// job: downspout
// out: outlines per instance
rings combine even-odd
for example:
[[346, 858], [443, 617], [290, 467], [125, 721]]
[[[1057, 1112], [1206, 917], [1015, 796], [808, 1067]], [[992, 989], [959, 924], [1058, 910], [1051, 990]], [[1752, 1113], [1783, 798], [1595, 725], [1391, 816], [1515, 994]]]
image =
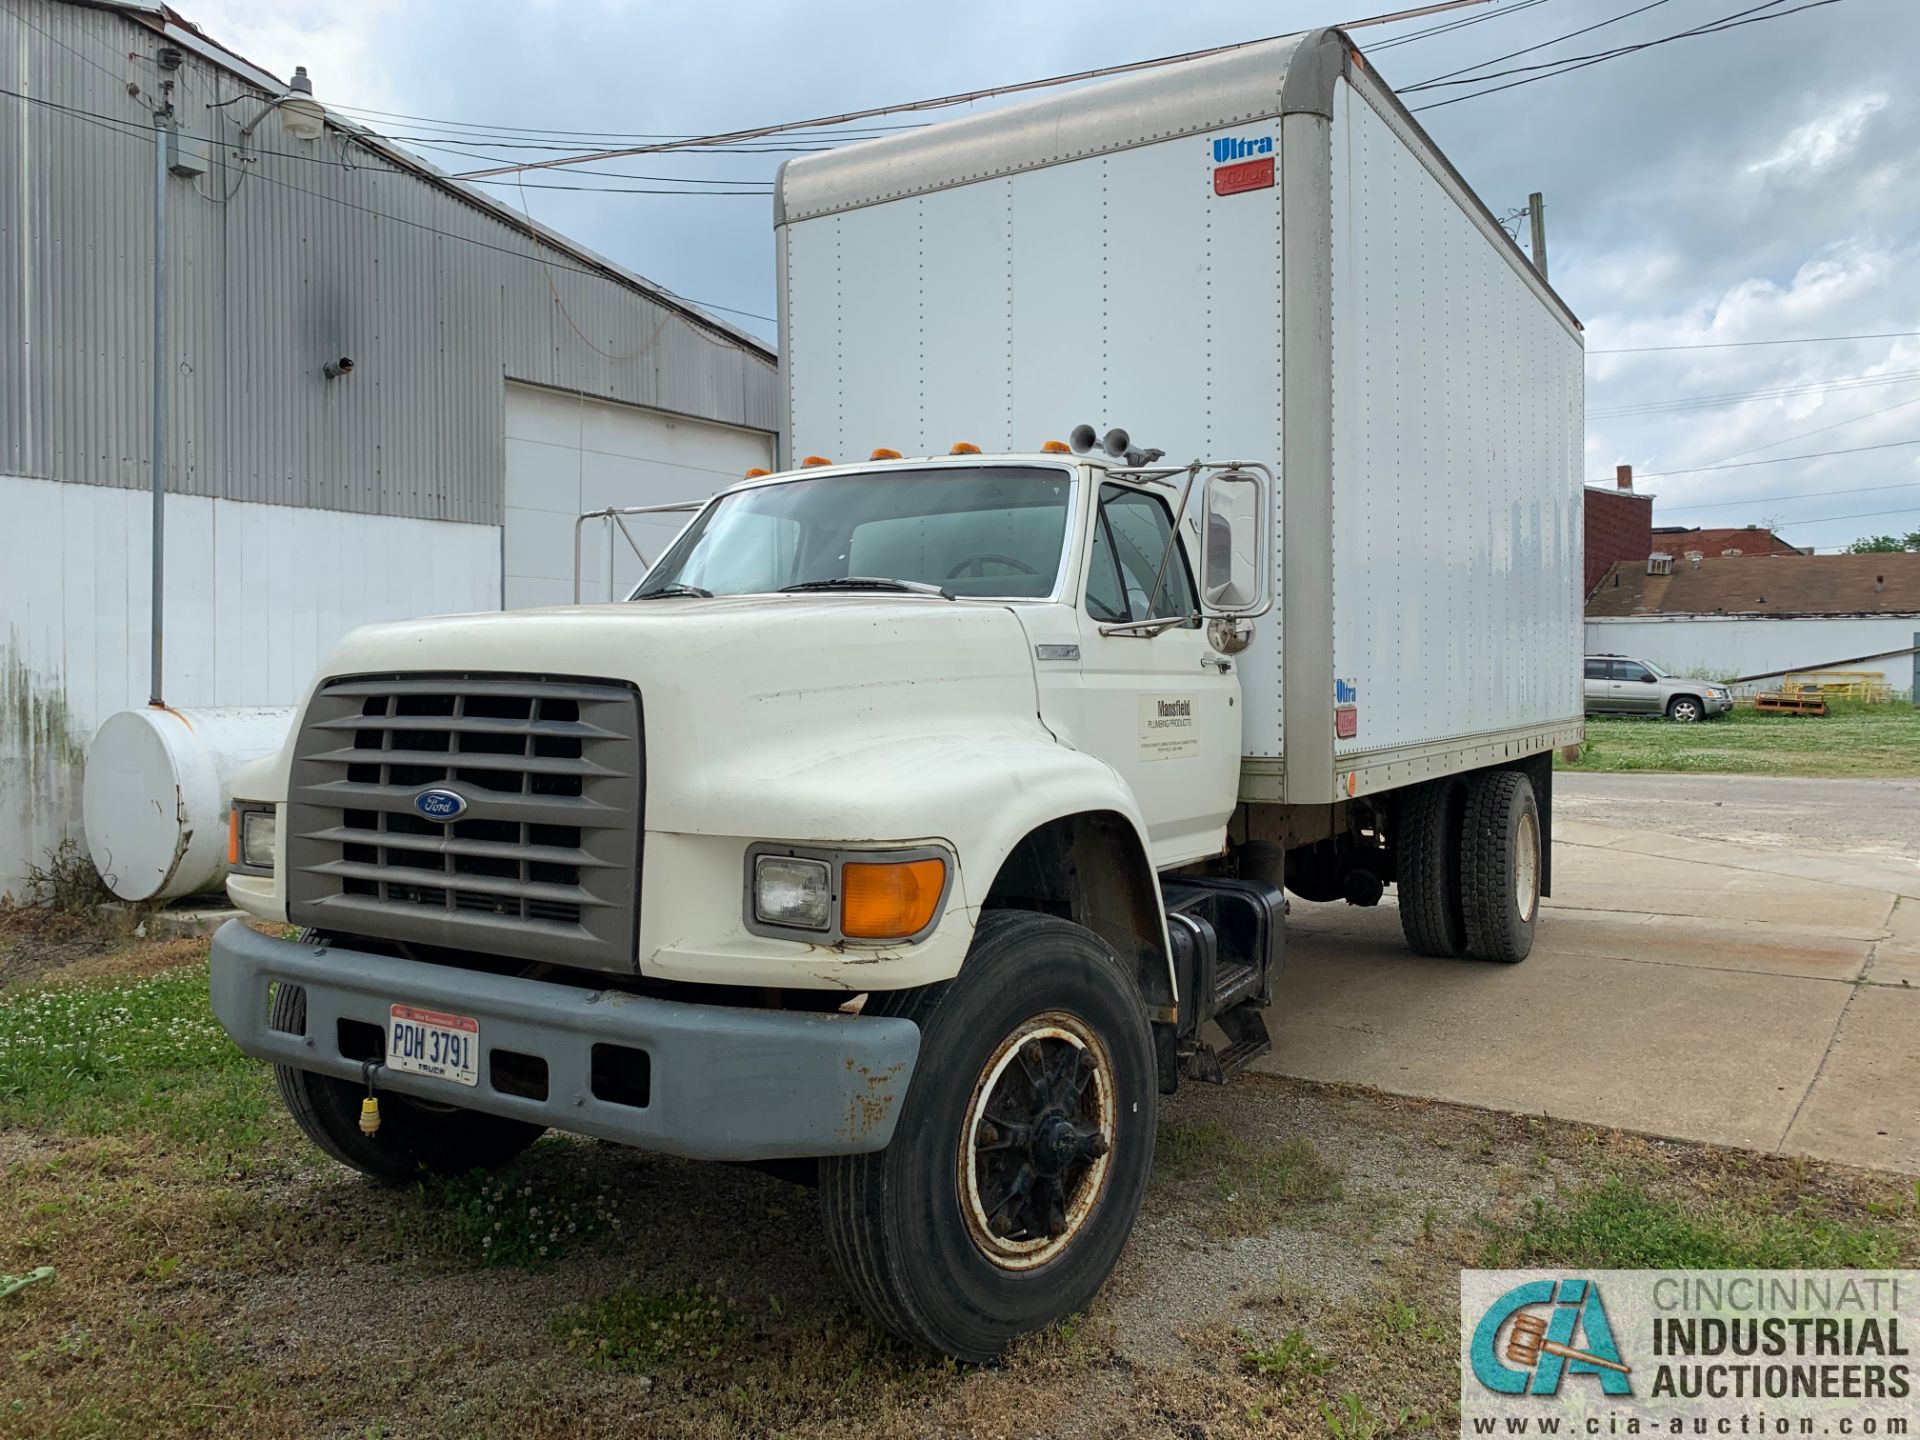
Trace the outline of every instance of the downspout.
[[165, 498], [168, 470], [168, 409], [169, 403], [167, 281], [167, 221], [168, 139], [172, 124], [171, 79], [163, 83], [163, 101], [154, 116], [155, 172], [153, 231], [154, 272], [153, 281], [153, 318], [151, 476], [150, 706], [164, 707], [163, 689], [164, 577], [164, 536]]

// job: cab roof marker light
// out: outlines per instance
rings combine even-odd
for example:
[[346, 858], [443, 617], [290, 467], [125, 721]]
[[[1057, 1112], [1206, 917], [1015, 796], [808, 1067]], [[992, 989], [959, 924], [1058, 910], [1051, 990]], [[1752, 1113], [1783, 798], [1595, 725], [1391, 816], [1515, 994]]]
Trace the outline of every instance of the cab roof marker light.
[[1046, 440], [1041, 447], [1041, 453], [1048, 454], [1066, 454], [1071, 453], [1071, 447], [1064, 442], [1056, 440]]
[[961, 441], [954, 444], [948, 453], [952, 455], [965, 455], [980, 454], [981, 450], [979, 446], [970, 442]]
[[745, 471], [745, 478], [750, 479], [761, 478], [769, 475], [772, 473], [769, 469], [762, 467], [751, 467]]
[[816, 455], [808, 455], [801, 463], [801, 468], [813, 468], [831, 466], [834, 462], [827, 457]]
[[870, 461], [898, 460], [903, 458], [901, 451], [886, 447], [876, 447], [869, 456]]

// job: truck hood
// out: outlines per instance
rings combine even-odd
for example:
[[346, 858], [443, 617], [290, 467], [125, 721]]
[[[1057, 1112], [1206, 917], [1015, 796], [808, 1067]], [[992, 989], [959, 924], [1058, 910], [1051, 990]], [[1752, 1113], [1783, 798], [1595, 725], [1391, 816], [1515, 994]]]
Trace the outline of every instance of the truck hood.
[[1024, 629], [1007, 606], [864, 595], [688, 598], [442, 617], [369, 626], [349, 634], [328, 657], [321, 678], [407, 672], [486, 671], [628, 681], [640, 692], [646, 748], [646, 827], [695, 834], [819, 837], [826, 810], [838, 839], [905, 838], [888, 832], [900, 818], [889, 796], [925, 786], [929, 766], [977, 767], [1012, 736], [1052, 739], [1040, 723], [1032, 657]]

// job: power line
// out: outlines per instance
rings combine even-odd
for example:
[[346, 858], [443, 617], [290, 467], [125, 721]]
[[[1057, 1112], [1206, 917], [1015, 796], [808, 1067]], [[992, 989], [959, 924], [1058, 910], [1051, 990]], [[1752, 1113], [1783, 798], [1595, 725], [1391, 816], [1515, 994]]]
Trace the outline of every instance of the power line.
[[1870, 518], [1880, 518], [1899, 515], [1920, 514], [1920, 507], [1907, 507], [1881, 512], [1864, 512], [1842, 515], [1789, 520], [1781, 523], [1800, 527]]
[[[472, 236], [414, 220], [258, 171], [249, 171], [260, 183], [275, 186], [405, 227], [469, 244], [530, 263], [540, 264], [569, 273], [626, 284], [634, 282], [609, 270], [594, 269], [583, 265], [561, 263]], [[121, 136], [150, 142], [151, 128], [140, 122], [92, 112], [0, 87], [0, 94], [51, 109]], [[642, 282], [643, 292], [667, 305], [677, 304], [745, 316], [771, 324], [776, 323], [773, 317], [682, 296], [651, 282]], [[337, 169], [337, 163], [316, 157], [283, 155], [279, 158], [310, 159]], [[433, 183], [446, 177], [417, 177]], [[727, 338], [724, 342], [741, 349], [737, 341]], [[448, 193], [458, 198], [457, 188]]]
[[1831, 424], [1755, 446], [1720, 457], [1709, 464], [1715, 465], [1769, 448], [1847, 426], [1897, 410], [1908, 408], [1920, 403], [1920, 398], [1900, 402]]
[[[767, 181], [732, 181], [669, 177], [632, 177], [679, 185], [707, 184], [733, 186], [758, 186], [758, 189], [655, 189], [607, 186], [537, 185], [528, 187], [567, 190], [593, 190], [616, 194], [684, 196], [771, 195], [773, 186]], [[0, 94], [77, 116], [106, 122], [119, 126], [137, 126], [132, 132], [147, 136], [151, 131], [137, 122], [86, 110], [0, 87]], [[278, 159], [348, 171], [354, 168], [326, 155], [311, 155], [290, 152], [273, 152]], [[205, 143], [223, 150], [233, 148], [224, 138], [194, 133], [180, 126], [176, 132], [181, 138]], [[620, 178], [613, 175], [583, 171], [585, 177]], [[368, 137], [342, 131], [356, 142]], [[386, 140], [390, 138], [367, 132], [371, 138]], [[463, 183], [513, 183], [508, 180]], [[247, 174], [258, 173], [248, 168]]]
[[1721, 470], [1825, 458], [1831, 456], [1867, 452], [1920, 444], [1920, 438], [1797, 455], [1681, 469], [1664, 472], [1651, 472], [1635, 477], [1639, 479], [1649, 479]]
[[1403, 95], [1441, 84], [1462, 75], [1558, 44], [1666, 4], [1670, 0], [1652, 0], [1649, 4], [1540, 43], [1449, 72], [1422, 82], [1403, 87], [1396, 87], [1396, 93]]
[[1761, 504], [1790, 501], [1805, 498], [1828, 498], [1832, 496], [1879, 492], [1920, 486], [1920, 480], [1880, 486], [1856, 487], [1819, 492], [1805, 492], [1793, 495], [1750, 495], [1729, 499], [1678, 506], [1661, 505], [1661, 513], [1666, 514], [1707, 509], [1724, 509], [1734, 505]]
[[[691, 141], [624, 147], [463, 173], [455, 178], [472, 179], [529, 169], [550, 168], [661, 152], [668, 149], [712, 148], [793, 131], [845, 125], [881, 116], [940, 109], [1037, 90], [1143, 71], [1237, 51], [1288, 37], [1299, 32], [1286, 33], [1126, 63], [935, 97], [703, 136]], [[1486, 0], [1441, 0], [1440, 4], [1347, 22], [1348, 28], [1385, 23], [1414, 15], [1482, 3]], [[1520, 5], [1499, 14], [1513, 14]]]
[[1643, 353], [1701, 349], [1711, 349], [1870, 340], [1920, 336], [1920, 329], [1901, 332], [1880, 332], [1865, 334], [1804, 337], [1726, 342], [1708, 342], [1587, 350], [1588, 356], [1601, 355]]
[[[636, 140], [696, 140], [703, 137], [695, 133], [659, 132], [624, 132], [558, 129], [463, 121], [380, 110], [329, 101], [327, 108], [349, 114], [403, 120], [430, 127], [481, 132], [489, 135], [545, 136], [571, 137], [583, 142], [596, 139], [616, 142]], [[921, 123], [899, 125], [878, 124], [862, 127], [863, 131], [895, 131], [923, 128]]]
[[[1784, 18], [1810, 9], [1841, 2], [1841, 0], [1810, 0], [1792, 10], [1756, 15], [1749, 11], [1737, 12], [1694, 29], [1584, 57], [1568, 57], [1565, 61], [1551, 62], [1559, 67], [1494, 86], [1412, 108], [1414, 113], [1450, 105], [1562, 75], [1682, 39], [1725, 33], [1732, 29]], [[1768, 0], [1768, 5], [1781, 4], [1783, 0]], [[1544, 67], [1521, 67], [1525, 69], [1538, 69]]]
[[1677, 413], [1771, 399], [1783, 399], [1824, 392], [1871, 388], [1920, 379], [1920, 369], [1839, 378], [1831, 380], [1753, 390], [1604, 407], [1588, 411], [1588, 419], [1617, 418], [1640, 415]]
[[[1374, 53], [1514, 14], [1547, 2], [1547, 0], [1519, 0], [1506, 9], [1457, 20], [1389, 39], [1368, 47], [1369, 53]], [[1348, 22], [1343, 28], [1356, 28], [1355, 22]]]
[[[1437, 87], [1441, 85], [1458, 85], [1479, 84], [1490, 80], [1542, 71], [1558, 72], [1563, 67], [1569, 69], [1585, 68], [1580, 62], [1598, 62], [1623, 56], [1643, 48], [1698, 34], [1713, 33], [1719, 27], [1732, 28], [1731, 22], [1782, 3], [1786, 0], [1764, 0], [1761, 4], [1694, 28], [1649, 42], [1632, 42], [1616, 46], [1604, 51], [1556, 58], [1503, 70], [1468, 76], [1462, 79], [1439, 78], [1408, 87], [1409, 90]], [[1612, 17], [1617, 20], [1642, 12], [1637, 10]], [[1455, 71], [1453, 75], [1464, 75], [1466, 71]], [[1573, 38], [1570, 34], [1560, 39]], [[1466, 67], [1471, 69], [1484, 67]]]

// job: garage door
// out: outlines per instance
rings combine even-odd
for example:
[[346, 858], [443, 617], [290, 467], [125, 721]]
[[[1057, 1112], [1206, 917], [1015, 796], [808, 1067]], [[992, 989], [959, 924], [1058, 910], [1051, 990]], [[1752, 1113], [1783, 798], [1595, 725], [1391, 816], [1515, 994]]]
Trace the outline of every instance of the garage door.
[[[740, 479], [749, 467], [770, 467], [773, 437], [768, 433], [708, 423], [650, 410], [509, 383], [505, 399], [505, 512], [503, 590], [506, 609], [571, 603], [574, 556], [574, 521], [581, 512], [613, 506], [649, 505], [703, 498]], [[589, 522], [583, 535], [582, 600], [604, 600], [608, 594], [609, 539], [605, 522]], [[626, 521], [646, 559], [655, 560], [686, 520], [686, 516], [634, 517]], [[626, 541], [614, 535], [614, 592], [621, 594], [641, 577], [644, 568]]]

